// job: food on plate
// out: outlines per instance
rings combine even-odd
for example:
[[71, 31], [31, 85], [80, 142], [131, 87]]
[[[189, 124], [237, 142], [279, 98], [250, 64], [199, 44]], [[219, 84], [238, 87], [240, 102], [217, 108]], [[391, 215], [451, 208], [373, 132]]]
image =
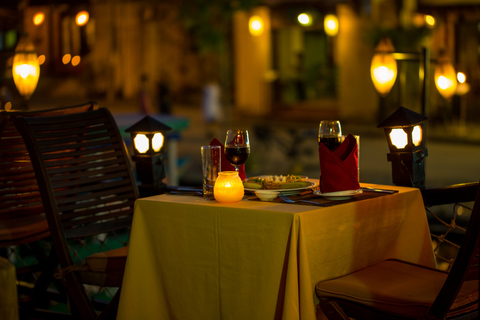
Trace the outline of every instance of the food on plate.
[[244, 187], [250, 189], [289, 189], [307, 187], [311, 185], [311, 183], [307, 181], [305, 177], [300, 176], [296, 175], [285, 175], [287, 176], [279, 175], [269, 175], [271, 176], [259, 177], [255, 177], [249, 178], [244, 181]]

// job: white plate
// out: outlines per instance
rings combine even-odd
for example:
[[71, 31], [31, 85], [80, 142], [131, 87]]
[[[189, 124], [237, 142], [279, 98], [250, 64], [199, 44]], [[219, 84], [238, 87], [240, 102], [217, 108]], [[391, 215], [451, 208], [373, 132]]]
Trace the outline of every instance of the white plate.
[[322, 193], [319, 191], [314, 191], [314, 194], [321, 196], [329, 200], [344, 200], [352, 198], [355, 195], [363, 193], [363, 190], [359, 189], [355, 190], [348, 190], [340, 191], [336, 192]]
[[308, 186], [296, 188], [280, 189], [258, 189], [246, 188], [243, 190], [255, 192], [261, 192], [259, 193], [265, 192], [269, 193], [274, 192], [282, 192], [282, 194], [286, 195], [290, 195], [298, 193], [301, 190], [307, 189], [312, 187], [315, 186], [315, 183], [309, 181], [305, 181], [307, 182], [311, 185]]

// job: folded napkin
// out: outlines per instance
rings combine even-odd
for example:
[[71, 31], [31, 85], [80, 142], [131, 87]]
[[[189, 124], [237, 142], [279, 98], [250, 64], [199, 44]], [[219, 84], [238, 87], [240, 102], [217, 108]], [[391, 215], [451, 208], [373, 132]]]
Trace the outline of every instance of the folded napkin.
[[[225, 155], [224, 149], [224, 145], [216, 138], [214, 138], [210, 143], [210, 145], [215, 146], [221, 146], [221, 171], [235, 171], [235, 167], [229, 163]], [[245, 170], [245, 165], [243, 165], [239, 167], [239, 175], [242, 180], [242, 181], [246, 179]]]
[[355, 190], [360, 188], [358, 177], [358, 147], [355, 137], [351, 134], [349, 134], [340, 146], [333, 152], [328, 149], [323, 143], [320, 143], [319, 148], [320, 167], [321, 171], [320, 182], [320, 189], [322, 193], [334, 192], [348, 190]]

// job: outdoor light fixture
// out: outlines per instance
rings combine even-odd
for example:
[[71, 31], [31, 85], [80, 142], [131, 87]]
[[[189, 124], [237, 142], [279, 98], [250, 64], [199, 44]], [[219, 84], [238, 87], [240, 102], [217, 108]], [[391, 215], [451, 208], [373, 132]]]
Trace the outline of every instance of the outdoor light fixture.
[[163, 148], [165, 140], [164, 133], [171, 130], [171, 128], [149, 116], [145, 116], [143, 119], [125, 130], [130, 133], [132, 138], [134, 154], [131, 159], [136, 162], [136, 170], [137, 178], [141, 183], [139, 189], [141, 196], [148, 196], [162, 193], [166, 188], [166, 184], [162, 181], [165, 177], [165, 169], [164, 162], [166, 155]]
[[371, 77], [376, 90], [384, 97], [390, 92], [397, 78], [397, 61], [414, 61], [419, 63], [419, 70], [418, 74], [421, 85], [421, 100], [422, 114], [426, 116], [427, 112], [429, 87], [427, 79], [428, 79], [430, 72], [430, 62], [429, 60], [430, 50], [424, 47], [421, 52], [404, 53], [400, 52], [394, 52], [394, 48], [389, 38], [383, 38], [379, 43], [375, 50], [375, 53], [372, 59], [371, 66]]
[[249, 20], [249, 30], [251, 35], [255, 36], [259, 36], [263, 33], [264, 25], [262, 18], [258, 16], [251, 16]]
[[436, 86], [441, 95], [447, 100], [451, 100], [456, 91], [457, 85], [456, 72], [454, 68], [449, 59], [445, 53], [441, 53], [437, 60], [437, 64], [435, 69], [435, 73], [434, 77]]
[[23, 35], [20, 39], [15, 49], [15, 52], [13, 60], [12, 71], [14, 82], [21, 96], [28, 100], [36, 89], [40, 74], [40, 68], [37, 55], [33, 44], [30, 40], [27, 35]]
[[424, 123], [428, 118], [403, 107], [400, 107], [390, 116], [377, 126], [384, 129], [390, 151], [387, 155], [387, 160], [392, 163], [392, 177], [393, 183], [400, 186], [423, 187], [425, 182], [425, 171], [424, 160], [428, 153], [426, 146], [425, 148]]
[[396, 60], [393, 55], [394, 48], [389, 38], [385, 38], [380, 41], [375, 50], [375, 54], [374, 55], [371, 62], [371, 77], [374, 85], [376, 89], [382, 96], [386, 96], [391, 90], [395, 82], [397, 75], [397, 64]]
[[332, 14], [329, 14], [325, 16], [324, 21], [324, 28], [327, 35], [331, 37], [336, 36], [338, 33], [339, 25], [337, 16], [336, 16]]

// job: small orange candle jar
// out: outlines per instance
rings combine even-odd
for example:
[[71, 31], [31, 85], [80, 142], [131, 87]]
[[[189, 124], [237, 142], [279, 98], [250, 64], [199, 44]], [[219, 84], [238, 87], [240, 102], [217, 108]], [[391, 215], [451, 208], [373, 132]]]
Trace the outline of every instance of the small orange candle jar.
[[241, 179], [237, 171], [225, 171], [217, 173], [219, 174], [215, 182], [214, 189], [214, 197], [218, 202], [227, 203], [234, 203], [239, 201], [243, 198], [244, 194], [244, 187]]

